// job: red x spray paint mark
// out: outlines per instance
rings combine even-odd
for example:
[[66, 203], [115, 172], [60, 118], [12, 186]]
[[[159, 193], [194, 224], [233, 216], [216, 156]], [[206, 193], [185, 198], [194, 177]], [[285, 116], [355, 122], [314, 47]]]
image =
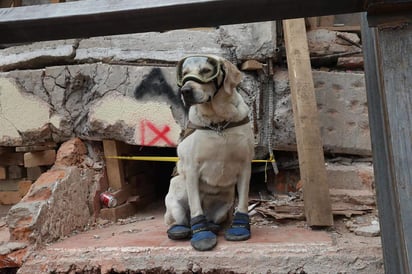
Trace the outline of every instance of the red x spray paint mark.
[[[174, 146], [174, 143], [168, 138], [167, 134], [170, 130], [170, 127], [167, 125], [164, 126], [162, 130], [158, 129], [154, 124], [149, 121], [145, 120], [141, 121], [141, 141], [142, 145], [148, 146], [152, 146], [156, 144], [160, 141], [163, 140], [166, 144], [170, 146]], [[146, 127], [149, 128], [152, 134], [150, 135], [156, 135], [147, 143], [146, 144]], [[147, 134], [148, 136], [150, 133]]]

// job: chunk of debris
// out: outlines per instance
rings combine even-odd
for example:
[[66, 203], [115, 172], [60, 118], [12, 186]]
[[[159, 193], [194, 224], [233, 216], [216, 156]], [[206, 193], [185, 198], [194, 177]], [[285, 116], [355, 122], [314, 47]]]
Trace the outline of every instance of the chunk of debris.
[[372, 225], [359, 227], [358, 228], [354, 230], [355, 235], [369, 237], [376, 237], [380, 235], [380, 228], [378, 223], [373, 223]]

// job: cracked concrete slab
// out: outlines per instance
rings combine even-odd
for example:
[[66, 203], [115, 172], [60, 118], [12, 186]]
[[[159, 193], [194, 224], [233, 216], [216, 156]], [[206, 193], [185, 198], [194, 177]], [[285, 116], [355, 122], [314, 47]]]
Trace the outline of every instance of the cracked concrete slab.
[[[313, 78], [317, 103], [323, 145], [326, 152], [355, 154], [356, 155], [371, 155], [371, 145], [366, 93], [364, 73], [332, 72], [313, 71]], [[275, 83], [276, 101], [274, 122], [275, 124], [275, 132], [273, 136], [273, 143], [275, 148], [281, 150], [293, 150], [296, 146], [296, 140], [294, 128], [293, 113], [291, 103], [288, 75], [287, 70], [278, 70], [275, 74]]]
[[[43, 70], [34, 70], [14, 71], [1, 74], [2, 76], [15, 79], [20, 94], [25, 94], [36, 102], [41, 101], [48, 105], [50, 113], [41, 112], [41, 108], [30, 109], [29, 119], [39, 115], [44, 118], [38, 120], [43, 122], [37, 135], [49, 138], [55, 142], [63, 142], [75, 136], [90, 140], [113, 139], [131, 144], [163, 146], [174, 146], [178, 140], [178, 134], [185, 121], [185, 111], [175, 81], [175, 67], [148, 67], [100, 64], [76, 65], [49, 67]], [[313, 71], [324, 149], [336, 153], [349, 153], [359, 155], [371, 155], [371, 150], [366, 98], [363, 73], [325, 72]], [[274, 79], [276, 99], [276, 105], [274, 109], [274, 120], [273, 145], [276, 150], [296, 150], [295, 134], [288, 79], [287, 70], [277, 70]], [[257, 78], [246, 72], [245, 76], [238, 90], [245, 98], [251, 109], [251, 117], [254, 121], [256, 136], [264, 135], [266, 122], [259, 114], [263, 111], [262, 106], [267, 100], [266, 91]], [[21, 139], [16, 132], [10, 133], [8, 127], [3, 127], [2, 140], [0, 144], [12, 145], [24, 143], [35, 143], [39, 140], [31, 137], [34, 133], [22, 127], [19, 132], [23, 134], [27, 131], [27, 137]], [[19, 96], [13, 99], [16, 107], [12, 107], [14, 119], [20, 114], [18, 105], [25, 104]], [[23, 119], [18, 122], [37, 125]], [[160, 139], [159, 132], [167, 131]], [[3, 113], [3, 119], [11, 119], [7, 116]]]
[[217, 28], [205, 28], [176, 30], [159, 33], [155, 32], [97, 37], [85, 39], [77, 39], [40, 42], [12, 47], [0, 50], [0, 71], [10, 71], [16, 69], [23, 69], [44, 68], [48, 66], [78, 63], [102, 62], [106, 63], [161, 64], [165, 65], [176, 62], [186, 55], [193, 54], [213, 54], [220, 55], [234, 61], [251, 59], [266, 60], [274, 57], [276, 50], [276, 34], [274, 21], [255, 23], [222, 26]]
[[50, 114], [51, 110], [48, 104], [35, 96], [22, 92], [16, 82], [12, 79], [0, 78], [0, 143], [8, 145], [19, 145], [24, 143], [29, 138], [35, 138], [39, 141], [50, 136], [50, 132], [47, 132], [47, 126], [50, 121]]
[[281, 227], [252, 226], [252, 239], [242, 242], [228, 242], [223, 239], [223, 235], [218, 235], [218, 246], [210, 252], [200, 252], [193, 250], [188, 241], [174, 241], [167, 239], [166, 228], [163, 223], [162, 211], [147, 212], [140, 213], [141, 218], [136, 222], [121, 224], [114, 224], [106, 227], [93, 229], [78, 234], [31, 253], [18, 273], [67, 273], [74, 270], [81, 272], [87, 270], [93, 273], [122, 273], [130, 271], [150, 273], [192, 273], [293, 273], [299, 269], [307, 273], [384, 273], [380, 242], [378, 238], [365, 238], [347, 234], [341, 235], [323, 231], [317, 231], [306, 228], [286, 225]]
[[78, 46], [78, 40], [71, 39], [69, 40], [63, 40], [43, 42], [38, 42], [30, 44], [12, 47], [0, 50], [0, 71], [8, 71], [22, 68], [26, 69], [44, 67], [51, 65], [68, 63], [72, 63]]

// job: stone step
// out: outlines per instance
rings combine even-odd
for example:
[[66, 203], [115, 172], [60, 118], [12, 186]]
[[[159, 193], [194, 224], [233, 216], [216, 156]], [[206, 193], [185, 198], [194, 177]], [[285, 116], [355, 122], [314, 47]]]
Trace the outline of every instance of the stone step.
[[384, 273], [380, 242], [379, 238], [370, 238], [360, 237], [353, 239], [353, 235], [339, 235], [340, 239], [336, 239], [332, 233], [291, 226], [278, 227], [258, 226], [252, 225], [252, 239], [242, 242], [229, 242], [224, 240], [222, 233], [218, 237], [218, 244], [216, 248], [207, 252], [200, 252], [193, 250], [188, 241], [172, 241], [167, 238], [166, 231], [161, 212], [156, 212], [152, 216], [147, 212], [138, 221], [127, 224], [114, 224], [102, 229], [94, 229], [71, 237], [63, 241], [49, 245], [28, 257], [18, 273], [40, 273], [46, 269], [50, 272], [65, 273], [74, 269], [78, 271], [93, 270], [103, 273], [113, 272], [135, 272], [158, 273], [168, 272], [177, 273], [185, 273], [189, 272], [202, 273], [216, 272], [223, 273], [361, 273]]

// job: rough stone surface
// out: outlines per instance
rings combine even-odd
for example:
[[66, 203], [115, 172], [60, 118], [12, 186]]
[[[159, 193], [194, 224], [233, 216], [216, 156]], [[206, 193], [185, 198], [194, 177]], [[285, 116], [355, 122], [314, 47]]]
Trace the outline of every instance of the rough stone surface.
[[38, 42], [26, 45], [7, 48], [0, 51], [0, 71], [7, 71], [15, 69], [24, 68], [26, 69], [33, 68], [45, 67], [49, 65], [58, 64], [72, 63], [76, 52], [75, 50], [78, 45], [78, 40], [57, 40], [59, 41], [43, 42]]
[[337, 235], [323, 231], [316, 231], [295, 226], [263, 227], [252, 225], [252, 237], [248, 241], [234, 242], [225, 241], [222, 234], [218, 235], [218, 246], [211, 251], [201, 252], [193, 250], [188, 241], [173, 241], [167, 238], [161, 212], [139, 214], [139, 221], [127, 224], [116, 225], [84, 232], [63, 241], [48, 246], [29, 255], [27, 260], [20, 269], [18, 273], [68, 273], [72, 271], [80, 272], [93, 269], [97, 273], [126, 273], [130, 272], [163, 273], [300, 273], [355, 273], [359, 274], [384, 273], [380, 242], [378, 238], [360, 237], [347, 232]]
[[276, 53], [276, 24], [273, 20], [272, 22], [256, 23], [228, 25], [219, 27], [220, 37], [220, 42], [223, 48], [229, 49], [232, 56], [229, 60], [235, 57], [239, 60], [244, 60], [253, 59], [265, 61], [269, 58], [273, 58]]
[[233, 61], [251, 59], [264, 60], [274, 57], [276, 51], [275, 46], [275, 29], [273, 21], [247, 24], [228, 25], [217, 28], [208, 28], [177, 30], [160, 33], [156, 32], [109, 36], [75, 40], [61, 40], [49, 42], [39, 42], [0, 50], [0, 71], [9, 71], [15, 69], [42, 68], [47, 66], [64, 64], [97, 62], [122, 63], [127, 62], [144, 64], [149, 63], [161, 64], [174, 63], [186, 55], [193, 54], [215, 54], [223, 56]]
[[375, 196], [375, 192], [370, 190], [364, 190], [342, 189], [338, 189], [330, 188], [329, 190], [332, 204], [336, 202], [342, 202], [350, 204], [361, 205], [374, 206], [376, 205]]
[[375, 237], [380, 235], [380, 228], [379, 224], [372, 224], [368, 226], [363, 226], [359, 227], [354, 230], [354, 233], [359, 236], [371, 237]]
[[335, 54], [344, 53], [355, 52], [360, 50], [360, 48], [343, 39], [342, 37], [359, 44], [360, 43], [360, 39], [358, 35], [354, 33], [345, 33], [323, 29], [316, 29], [307, 32], [308, 44], [309, 49], [311, 56], [319, 56]]
[[7, 218], [7, 222], [10, 230], [11, 240], [28, 241], [32, 243], [45, 243], [53, 241], [68, 234], [74, 230], [84, 227], [90, 219], [90, 214], [87, 203], [88, 190], [92, 180], [89, 172], [81, 172], [81, 170], [75, 167], [71, 167], [64, 170], [57, 170], [46, 172], [35, 182], [27, 195], [23, 198], [21, 202], [12, 207], [9, 212]]
[[5, 255], [10, 253], [16, 250], [22, 249], [27, 247], [27, 243], [21, 242], [7, 242], [7, 243], [0, 246], [0, 255]]
[[374, 180], [373, 167], [371, 163], [356, 163], [349, 165], [336, 164], [332, 163], [328, 163], [326, 168], [328, 181], [330, 188], [339, 189], [365, 190], [374, 191]]
[[[263, 62], [276, 56], [276, 28], [274, 22], [228, 25], [217, 28], [208, 28], [177, 30], [160, 33], [146, 33], [37, 43], [0, 50], [0, 55], [5, 57], [0, 65], [0, 70], [25, 69], [11, 71], [0, 75], [15, 79], [20, 87], [8, 92], [8, 98], [13, 92], [14, 103], [0, 113], [0, 136], [0, 145], [13, 146], [22, 144], [27, 145], [49, 140], [59, 143], [74, 137], [93, 140], [114, 139], [131, 144], [157, 146], [176, 146], [180, 129], [185, 124], [185, 112], [175, 82], [175, 74], [174, 63], [184, 55], [196, 53], [215, 54], [221, 55], [238, 64], [244, 60], [255, 59]], [[371, 154], [363, 74], [314, 72], [314, 76], [322, 128], [322, 135], [325, 149], [337, 153], [348, 153], [366, 155]], [[239, 89], [251, 108], [258, 147], [264, 147], [263, 155], [268, 147], [268, 135], [272, 134], [274, 147], [281, 150], [296, 150], [296, 145], [286, 72], [281, 70], [275, 74], [276, 102], [273, 135], [267, 120], [271, 115], [268, 110], [268, 93], [272, 92], [266, 76], [258, 75], [254, 72], [245, 72], [245, 78]], [[346, 39], [358, 44], [360, 38], [355, 34], [334, 32], [326, 30], [314, 30], [307, 34], [312, 55], [339, 54], [356, 48]], [[36, 118], [36, 123], [28, 123], [26, 118], [14, 123], [23, 102], [20, 94], [30, 94], [45, 106], [38, 109], [43, 111], [41, 116]], [[38, 112], [30, 109], [23, 114], [31, 117]], [[58, 65], [63, 63], [67, 66], [45, 67], [52, 64]], [[91, 63], [95, 64], [73, 65], [73, 63]], [[37, 70], [27, 70], [27, 68], [42, 68]], [[148, 64], [159, 67], [143, 67]]]
[[[174, 81], [174, 68], [158, 68], [127, 66], [116, 66], [101, 64], [51, 67], [44, 70], [24, 71], [13, 71], [4, 75], [16, 79], [20, 85], [9, 84], [10, 80], [4, 78], [1, 83], [8, 83], [1, 88], [8, 93], [3, 93], [11, 103], [1, 100], [3, 110], [0, 114], [0, 119], [5, 125], [1, 130], [0, 145], [16, 145], [37, 143], [43, 140], [51, 140], [55, 142], [62, 142], [74, 137], [97, 140], [106, 139], [114, 139], [132, 144], [145, 144], [174, 146], [178, 139], [180, 128], [176, 121], [184, 122], [184, 110], [176, 87], [169, 84]], [[26, 115], [28, 119], [21, 119], [22, 115]], [[151, 144], [152, 139], [158, 140]], [[19, 113], [24, 109], [24, 114]], [[157, 138], [157, 134], [163, 138]]]
[[40, 142], [49, 138], [51, 133], [48, 124], [50, 121], [49, 115], [51, 110], [49, 105], [40, 98], [22, 91], [16, 82], [12, 79], [0, 78], [0, 145], [20, 145], [28, 143], [29, 140], [35, 139]]
[[[325, 151], [340, 153], [348, 153], [362, 155], [371, 155], [371, 147], [369, 126], [364, 76], [362, 73], [350, 73], [313, 71], [313, 77], [321, 127], [321, 135]], [[277, 100], [275, 110], [275, 132], [273, 138], [274, 147], [281, 150], [293, 150], [296, 145], [296, 139], [294, 129], [294, 125], [287, 71], [283, 70], [278, 70], [275, 75], [275, 89], [277, 96]]]
[[56, 156], [55, 167], [60, 166], [77, 166], [82, 162], [84, 161], [85, 154], [87, 153], [87, 149], [84, 143], [78, 138], [74, 138], [62, 144], [59, 149]]
[[[5, 83], [3, 88], [10, 95], [6, 98], [14, 103], [4, 104], [0, 119], [7, 127], [1, 127], [0, 145], [15, 145], [37, 143], [41, 140], [51, 140], [55, 142], [62, 142], [74, 137], [94, 140], [113, 139], [132, 144], [158, 146], [176, 146], [180, 130], [185, 121], [185, 111], [175, 85], [175, 68], [157, 68], [100, 64], [83, 65], [51, 67], [41, 70], [13, 71], [2, 75], [18, 80], [18, 85], [4, 79], [0, 83]], [[363, 74], [350, 73], [322, 72], [314, 71], [314, 76], [324, 147], [327, 151], [365, 155], [371, 154], [366, 98]], [[296, 150], [293, 115], [291, 106], [287, 72], [280, 70], [275, 74], [276, 105], [275, 109], [273, 142], [275, 149], [286, 150]], [[257, 93], [261, 93], [259, 81], [250, 74], [246, 74], [239, 89], [254, 113], [260, 112], [259, 103], [255, 102]], [[255, 133], [261, 134], [266, 123], [258, 117], [252, 116], [256, 121]], [[16, 119], [21, 116], [16, 109], [22, 109], [23, 103], [30, 108], [30, 112], [25, 112], [21, 115], [27, 115], [28, 119]], [[30, 122], [33, 117], [37, 117], [35, 122]]]
[[78, 139], [73, 139], [62, 145], [62, 149], [58, 151], [58, 165], [56, 165], [50, 170], [44, 173], [34, 182], [29, 191], [23, 198], [20, 203], [13, 206], [8, 213], [7, 218], [7, 222], [10, 232], [10, 239], [16, 241], [24, 241], [38, 244], [50, 242], [67, 235], [76, 229], [81, 229], [90, 222], [93, 213], [89, 206], [89, 197], [96, 184], [95, 178], [96, 172], [91, 168], [85, 168], [81, 166], [86, 162], [83, 158], [86, 151], [85, 145]]
[[152, 32], [148, 33], [110, 36], [93, 38], [81, 40], [77, 49], [75, 60], [81, 62], [92, 62], [96, 61], [117, 62], [141, 62], [145, 60], [161, 63], [169, 62], [174, 63], [186, 55], [191, 54], [197, 54], [200, 52], [207, 54], [227, 55], [227, 51], [223, 50], [218, 42], [219, 38], [219, 34], [214, 28], [206, 31], [192, 30], [178, 30], [161, 33]]

